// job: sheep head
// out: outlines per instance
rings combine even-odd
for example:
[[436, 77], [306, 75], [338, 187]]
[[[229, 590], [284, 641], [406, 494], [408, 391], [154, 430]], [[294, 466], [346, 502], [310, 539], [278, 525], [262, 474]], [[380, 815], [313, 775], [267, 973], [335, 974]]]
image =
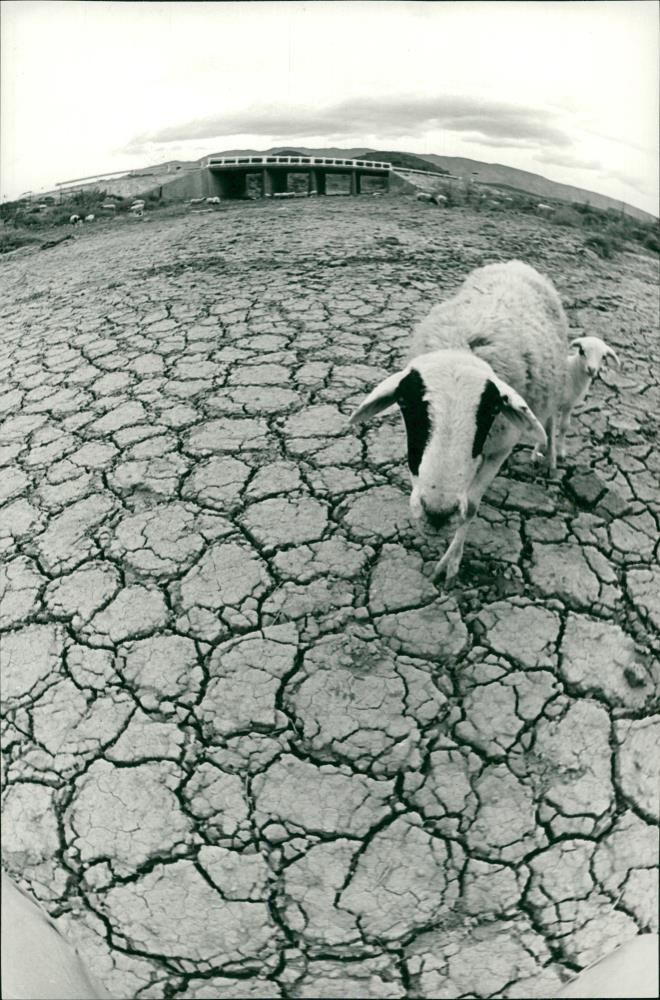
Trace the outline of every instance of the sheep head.
[[[457, 514], [462, 520], [474, 514], [485, 489], [521, 435], [526, 433], [545, 446], [546, 436], [543, 428], [523, 398], [510, 386], [499, 378], [486, 362], [464, 351], [441, 350], [416, 357], [407, 367], [383, 380], [366, 398], [350, 417], [349, 424], [358, 425], [395, 404], [400, 407], [406, 426], [408, 461], [412, 484], [411, 514], [425, 526], [439, 527]], [[487, 474], [487, 463], [493, 464], [492, 476]]]
[[621, 366], [620, 360], [612, 348], [601, 339], [593, 336], [575, 338], [571, 343], [570, 347], [576, 347], [586, 373], [592, 378], [597, 376], [603, 364], [607, 364], [610, 358], [614, 361], [617, 367]]

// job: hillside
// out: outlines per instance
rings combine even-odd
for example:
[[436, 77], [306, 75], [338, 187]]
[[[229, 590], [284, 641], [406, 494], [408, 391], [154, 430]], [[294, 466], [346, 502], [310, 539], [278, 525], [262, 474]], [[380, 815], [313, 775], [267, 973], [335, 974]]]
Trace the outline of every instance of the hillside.
[[543, 198], [555, 198], [569, 202], [588, 203], [597, 208], [620, 211], [623, 205], [625, 213], [648, 222], [653, 221], [654, 216], [636, 207], [601, 194], [569, 185], [556, 182], [537, 174], [500, 164], [477, 161], [466, 158], [426, 154], [425, 159], [460, 176], [470, 176], [476, 172], [475, 180], [492, 184], [502, 184], [537, 195]]

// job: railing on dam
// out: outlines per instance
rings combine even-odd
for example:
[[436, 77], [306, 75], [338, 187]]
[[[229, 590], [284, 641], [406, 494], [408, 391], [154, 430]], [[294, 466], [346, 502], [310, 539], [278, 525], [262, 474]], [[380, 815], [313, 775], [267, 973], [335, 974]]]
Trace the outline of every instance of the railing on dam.
[[298, 166], [309, 167], [357, 169], [365, 171], [391, 172], [392, 166], [389, 162], [327, 157], [320, 157], [284, 155], [265, 155], [261, 156], [208, 157], [205, 165], [210, 169], [228, 167], [236, 167], [245, 169], [251, 167], [265, 167], [269, 168], [281, 166], [293, 167]]

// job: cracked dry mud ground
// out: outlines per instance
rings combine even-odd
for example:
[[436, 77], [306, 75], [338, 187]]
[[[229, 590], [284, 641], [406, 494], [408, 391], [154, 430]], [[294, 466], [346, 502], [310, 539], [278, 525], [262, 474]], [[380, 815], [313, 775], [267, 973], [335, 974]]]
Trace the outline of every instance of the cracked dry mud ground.
[[[548, 997], [568, 975], [654, 923], [657, 910], [655, 765], [659, 723], [653, 666], [659, 628], [657, 371], [657, 261], [628, 253], [604, 263], [582, 252], [578, 236], [534, 219], [438, 212], [414, 201], [364, 199], [223, 206], [222, 211], [93, 231], [48, 252], [20, 251], [1, 263], [4, 388], [1, 403], [2, 663], [4, 710], [3, 863], [42, 900], [116, 998]], [[604, 373], [575, 422], [560, 482], [548, 483], [530, 466], [528, 449], [519, 449], [494, 484], [469, 540], [458, 586], [444, 594], [429, 579], [444, 540], [420, 540], [408, 523], [404, 435], [398, 413], [352, 435], [345, 418], [367, 390], [400, 360], [412, 324], [477, 265], [519, 256], [553, 278], [575, 329], [604, 337], [622, 357], [623, 369]]]

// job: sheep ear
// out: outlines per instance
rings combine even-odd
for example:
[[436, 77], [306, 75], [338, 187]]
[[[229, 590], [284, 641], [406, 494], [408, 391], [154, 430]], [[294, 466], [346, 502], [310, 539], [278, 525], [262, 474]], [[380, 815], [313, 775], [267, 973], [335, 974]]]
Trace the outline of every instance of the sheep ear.
[[604, 356], [606, 362], [609, 357], [613, 358], [614, 362], [619, 369], [621, 367], [621, 363], [617, 355], [611, 347], [607, 346]]
[[500, 413], [515, 426], [531, 435], [543, 446], [547, 446], [547, 438], [545, 430], [523, 398], [511, 386], [499, 379], [490, 377], [499, 392], [501, 405]]
[[376, 386], [349, 418], [349, 425], [354, 426], [364, 422], [397, 402], [397, 393], [400, 383], [407, 371], [402, 371], [389, 376]]
[[569, 347], [577, 347], [581, 346], [583, 341], [586, 338], [580, 337], [573, 339], [570, 343]]

